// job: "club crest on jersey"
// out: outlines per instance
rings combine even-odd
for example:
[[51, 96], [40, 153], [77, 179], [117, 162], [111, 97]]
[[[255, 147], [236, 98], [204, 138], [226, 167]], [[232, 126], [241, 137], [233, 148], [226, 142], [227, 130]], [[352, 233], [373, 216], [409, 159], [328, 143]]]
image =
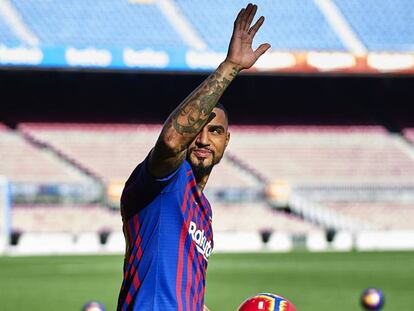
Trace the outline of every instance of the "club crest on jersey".
[[207, 240], [207, 238], [205, 235], [205, 231], [203, 230], [198, 229], [196, 223], [192, 221], [190, 223], [188, 232], [192, 238], [193, 241], [195, 242], [197, 251], [201, 254], [202, 254], [206, 261], [208, 261], [208, 257], [211, 255], [212, 249], [212, 244], [211, 240]]

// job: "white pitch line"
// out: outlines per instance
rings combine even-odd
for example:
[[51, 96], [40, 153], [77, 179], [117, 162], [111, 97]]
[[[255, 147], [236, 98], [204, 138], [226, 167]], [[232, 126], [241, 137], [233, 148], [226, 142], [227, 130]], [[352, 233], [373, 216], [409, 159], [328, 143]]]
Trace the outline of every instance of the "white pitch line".
[[367, 49], [358, 37], [351, 27], [346, 19], [335, 4], [330, 0], [314, 0], [315, 4], [319, 7], [320, 10], [324, 15], [330, 25], [348, 50], [357, 55], [363, 55], [367, 53]]

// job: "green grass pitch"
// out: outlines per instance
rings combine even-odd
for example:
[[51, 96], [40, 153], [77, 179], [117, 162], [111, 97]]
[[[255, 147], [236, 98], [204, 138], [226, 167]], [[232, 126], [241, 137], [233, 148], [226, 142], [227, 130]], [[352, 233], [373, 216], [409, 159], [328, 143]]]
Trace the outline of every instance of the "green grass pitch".
[[[374, 286], [382, 288], [386, 298], [384, 310], [394, 311], [399, 310], [405, 311], [413, 310], [412, 297], [414, 290], [414, 252], [312, 253], [293, 252], [286, 254], [260, 253], [250, 254], [214, 254], [210, 258], [207, 281], [206, 302], [212, 311], [233, 311], [247, 297], [260, 292], [271, 292], [286, 296], [295, 303], [299, 311], [355, 311], [362, 310], [359, 304], [359, 295], [364, 288]], [[121, 280], [122, 256], [54, 256], [52, 257], [0, 257], [0, 309], [4, 311], [13, 310], [48, 310], [73, 311], [79, 310], [87, 300], [98, 300], [104, 303], [108, 310], [115, 310], [117, 296]]]

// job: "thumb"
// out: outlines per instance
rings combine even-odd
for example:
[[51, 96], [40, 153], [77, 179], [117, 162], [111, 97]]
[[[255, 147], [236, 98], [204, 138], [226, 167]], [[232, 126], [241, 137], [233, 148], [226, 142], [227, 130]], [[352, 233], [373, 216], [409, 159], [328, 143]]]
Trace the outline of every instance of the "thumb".
[[255, 57], [256, 55], [256, 59], [257, 59], [267, 51], [271, 46], [271, 45], [267, 43], [263, 43], [265, 44], [261, 44], [254, 52]]

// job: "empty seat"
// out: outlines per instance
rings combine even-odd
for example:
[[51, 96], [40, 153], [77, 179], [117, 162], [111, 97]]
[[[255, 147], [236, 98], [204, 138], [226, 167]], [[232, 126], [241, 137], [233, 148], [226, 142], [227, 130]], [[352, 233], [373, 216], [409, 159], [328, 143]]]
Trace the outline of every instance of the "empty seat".
[[396, 0], [388, 1], [366, 0], [349, 0], [345, 1], [339, 0], [333, 0], [347, 20], [359, 38], [369, 51], [414, 51], [414, 45], [412, 39], [414, 35], [414, 26], [412, 22], [414, 16], [411, 0]]
[[262, 173], [270, 182], [277, 180], [284, 180], [294, 185], [313, 184], [364, 184], [368, 183], [381, 184], [397, 184], [412, 183], [414, 179], [414, 161], [403, 142], [397, 137], [392, 136], [383, 127], [350, 126], [315, 127], [299, 126], [273, 126], [265, 127], [261, 126], [249, 127], [232, 127], [232, 139], [227, 151], [235, 155], [249, 165], [252, 169]]
[[11, 211], [12, 215], [12, 229], [23, 232], [33, 232], [52, 233], [67, 232], [75, 235], [88, 232], [100, 233], [101, 232], [120, 232], [122, 229], [121, 217], [119, 211], [112, 211], [103, 206], [95, 205], [66, 205], [62, 206], [56, 205], [30, 205], [28, 206], [18, 205], [13, 207]]
[[361, 223], [369, 224], [375, 228], [385, 230], [410, 230], [414, 229], [414, 224], [412, 220], [414, 219], [414, 202], [397, 202], [327, 202], [321, 203], [324, 207], [332, 210], [339, 214], [358, 221]]
[[[277, 2], [277, 6], [273, 1], [262, 1], [256, 1], [259, 8], [258, 15], [265, 15], [266, 21], [260, 31], [255, 38], [256, 42], [269, 42], [275, 50], [294, 50], [298, 51], [311, 50], [345, 50], [344, 46], [333, 30], [330, 26], [321, 12], [313, 1], [282, 0]], [[205, 1], [194, 1], [178, 0], [176, 2], [188, 20], [190, 20], [196, 30], [211, 49], [226, 52], [232, 30], [234, 18], [240, 8], [246, 5], [246, 1], [236, 0], [224, 2], [219, 0]]]
[[12, 182], [41, 183], [91, 183], [90, 178], [84, 175], [78, 170], [60, 159], [55, 155], [46, 149], [40, 148], [28, 142], [18, 132], [2, 128], [4, 129], [0, 130], [0, 175], [5, 175]]
[[[109, 124], [105, 125], [83, 124], [55, 124], [42, 123], [38, 124], [21, 124], [19, 128], [25, 133], [59, 151], [106, 182], [117, 181], [125, 182], [138, 163], [144, 160], [155, 143], [161, 130], [161, 125], [145, 125]], [[208, 188], [246, 188], [257, 187], [257, 182], [250, 176], [242, 171], [227, 160], [223, 160], [212, 173]]]
[[99, 1], [86, 0], [80, 1], [73, 0], [65, 1], [39, 1], [11, 0], [11, 2], [21, 15], [26, 24], [39, 39], [42, 45], [48, 47], [64, 47], [71, 46], [81, 48], [93, 46], [99, 48], [134, 48], [149, 49], [182, 48], [187, 46], [164, 16], [156, 3], [147, 3], [143, 4], [126, 1], [103, 0]]

